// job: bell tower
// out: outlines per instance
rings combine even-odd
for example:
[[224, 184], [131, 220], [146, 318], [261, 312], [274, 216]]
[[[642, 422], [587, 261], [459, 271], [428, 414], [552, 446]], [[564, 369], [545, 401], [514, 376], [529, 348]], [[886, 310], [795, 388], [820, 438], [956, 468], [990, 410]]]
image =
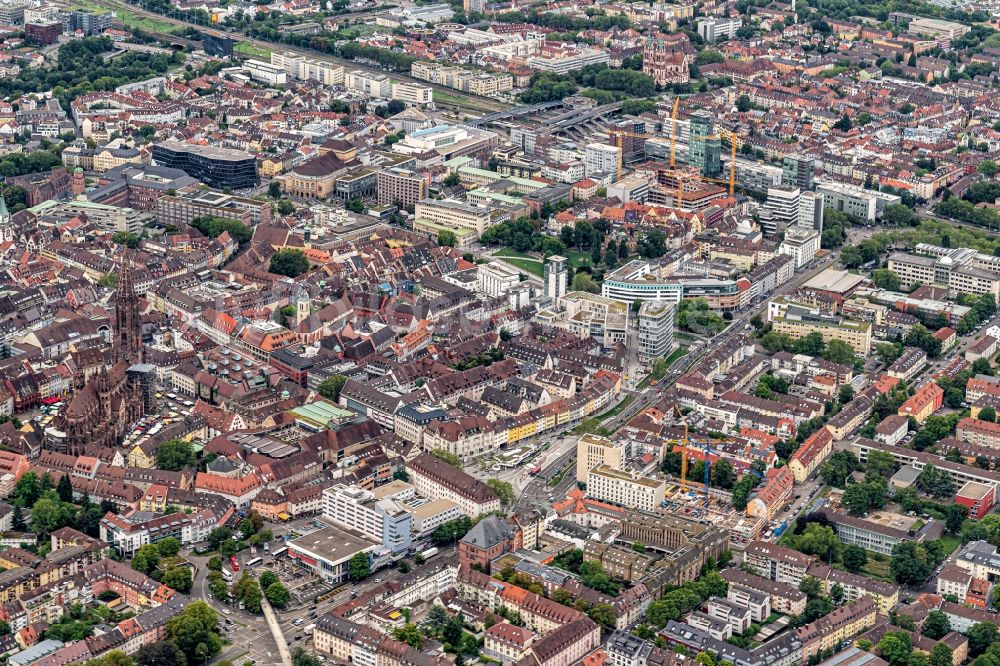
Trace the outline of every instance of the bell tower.
[[124, 362], [130, 365], [142, 362], [142, 344], [139, 314], [139, 298], [136, 294], [131, 266], [127, 258], [123, 258], [118, 275], [118, 283], [114, 297], [115, 315], [113, 331], [114, 336], [112, 350], [112, 363]]

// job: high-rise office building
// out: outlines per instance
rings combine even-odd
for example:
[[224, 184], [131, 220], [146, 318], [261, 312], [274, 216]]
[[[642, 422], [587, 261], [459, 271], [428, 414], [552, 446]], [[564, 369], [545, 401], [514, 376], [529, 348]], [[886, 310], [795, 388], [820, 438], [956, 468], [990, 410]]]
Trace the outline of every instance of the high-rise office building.
[[800, 212], [801, 191], [797, 187], [779, 186], [768, 189], [766, 202], [760, 212], [759, 217], [761, 226], [766, 233], [774, 235], [798, 223]]
[[667, 356], [671, 352], [674, 345], [674, 338], [673, 331], [675, 311], [675, 304], [664, 301], [645, 301], [641, 306], [638, 315], [638, 356], [640, 361], [648, 363], [659, 357]]
[[808, 191], [803, 191], [800, 196], [799, 207], [799, 217], [797, 225], [802, 228], [814, 230], [822, 234], [823, 228], [824, 209], [825, 199], [824, 194], [820, 192]]
[[544, 296], [557, 300], [567, 293], [568, 287], [567, 259], [564, 256], [554, 255], [545, 260], [543, 272], [543, 290]]
[[698, 167], [702, 175], [706, 177], [718, 177], [721, 173], [721, 138], [715, 133], [714, 120], [711, 114], [703, 111], [693, 113], [690, 120], [689, 164]]
[[793, 187], [797, 187], [804, 191], [813, 190], [814, 184], [815, 158], [799, 155], [797, 156], [788, 156], [784, 158], [782, 168], [782, 184]]

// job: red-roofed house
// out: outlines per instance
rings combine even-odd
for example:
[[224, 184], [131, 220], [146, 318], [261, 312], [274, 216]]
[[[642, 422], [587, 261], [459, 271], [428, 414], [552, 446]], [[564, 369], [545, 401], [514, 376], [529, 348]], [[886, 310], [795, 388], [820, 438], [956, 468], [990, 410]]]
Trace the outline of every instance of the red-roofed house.
[[793, 453], [788, 466], [791, 470], [796, 482], [802, 483], [818, 468], [820, 464], [832, 451], [833, 437], [828, 428], [824, 427], [813, 434]]

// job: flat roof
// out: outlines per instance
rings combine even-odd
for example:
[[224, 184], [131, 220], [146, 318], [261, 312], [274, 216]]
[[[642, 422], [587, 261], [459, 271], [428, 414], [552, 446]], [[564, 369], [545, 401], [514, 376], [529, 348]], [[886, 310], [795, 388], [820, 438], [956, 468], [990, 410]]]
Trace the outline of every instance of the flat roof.
[[303, 420], [312, 422], [324, 427], [330, 422], [352, 416], [353, 412], [324, 401], [316, 401], [292, 409], [291, 412], [295, 417]]
[[216, 160], [242, 161], [255, 158], [250, 153], [243, 151], [208, 145], [181, 143], [181, 142], [168, 140], [154, 145], [154, 147], [161, 147], [168, 150], [179, 152], [186, 152], [201, 155]]
[[836, 270], [831, 268], [827, 268], [820, 273], [809, 280], [803, 286], [802, 288], [822, 290], [840, 293], [844, 293], [856, 287], [866, 279], [863, 276], [851, 273], [846, 270]]
[[347, 561], [359, 552], [368, 552], [374, 550], [378, 544], [363, 537], [336, 527], [329, 526], [288, 542], [289, 547], [310, 556], [327, 561], [334, 565]]

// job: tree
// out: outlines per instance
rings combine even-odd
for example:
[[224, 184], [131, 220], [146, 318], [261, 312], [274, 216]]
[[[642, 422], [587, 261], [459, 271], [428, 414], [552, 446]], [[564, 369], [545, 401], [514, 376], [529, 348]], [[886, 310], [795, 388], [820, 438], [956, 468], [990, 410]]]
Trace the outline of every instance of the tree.
[[827, 344], [826, 349], [823, 353], [823, 357], [827, 360], [838, 364], [850, 366], [854, 364], [855, 354], [853, 348], [847, 343], [840, 340], [832, 339]]
[[966, 632], [969, 642], [969, 657], [973, 658], [978, 656], [985, 652], [992, 644], [1000, 639], [1000, 631], [996, 625], [991, 623], [976, 623]]
[[292, 653], [292, 666], [322, 666], [322, 662], [316, 657], [307, 652], [302, 647], [296, 647]]
[[912, 648], [907, 636], [902, 634], [906, 639], [900, 636], [901, 631], [896, 633], [888, 633], [879, 641], [878, 646], [880, 655], [893, 666], [905, 666], [908, 662]]
[[845, 486], [847, 477], [858, 468], [858, 462], [856, 456], [848, 450], [835, 452], [829, 459], [820, 469], [820, 473], [824, 481], [831, 485], [841, 488]]
[[156, 544], [160, 557], [171, 557], [175, 556], [179, 553], [181, 546], [179, 540], [173, 537], [165, 537]]
[[840, 403], [845, 405], [853, 400], [855, 396], [855, 391], [852, 385], [848, 384], [841, 385], [838, 395], [838, 400]]
[[357, 198], [351, 198], [345, 205], [345, 209], [351, 212], [358, 214], [363, 214], [365, 211], [365, 206], [362, 200]]
[[924, 548], [912, 542], [899, 542], [893, 549], [890, 569], [897, 583], [904, 585], [915, 585], [924, 583], [933, 571], [933, 567], [928, 561]]
[[282, 194], [281, 184], [276, 181], [272, 181], [268, 186], [268, 196], [274, 199], [279, 199]]
[[829, 562], [836, 561], [840, 552], [841, 544], [832, 527], [811, 522], [802, 533], [796, 539], [796, 547], [801, 552], [823, 558]]
[[232, 536], [232, 531], [227, 527], [217, 527], [210, 531], [207, 541], [209, 545], [212, 549], [216, 549], [220, 548], [221, 544], [229, 540]]
[[734, 509], [741, 512], [745, 510], [750, 494], [757, 485], [757, 478], [750, 474], [745, 474], [733, 485], [732, 496], [732, 504]]
[[850, 515], [860, 517], [866, 516], [871, 508], [871, 504], [867, 484], [852, 484], [847, 487], [843, 494], [842, 501], [842, 505], [847, 508]]
[[18, 505], [15, 505], [13, 510], [12, 523], [12, 527], [14, 531], [24, 531], [27, 527], [22, 508]]
[[283, 248], [275, 253], [271, 258], [268, 272], [293, 278], [295, 278], [309, 270], [309, 262], [302, 250], [294, 248]]
[[437, 241], [439, 246], [455, 247], [457, 240], [455, 233], [448, 230], [442, 230], [438, 232]]
[[849, 117], [845, 114], [833, 125], [833, 129], [843, 132], [849, 132], [853, 126], [852, 122]]
[[997, 414], [994, 408], [988, 406], [980, 409], [977, 417], [981, 420], [990, 422], [995, 423], [997, 422]]
[[290, 599], [290, 595], [288, 589], [279, 582], [275, 582], [266, 588], [265, 595], [269, 603], [278, 608], [284, 608], [288, 603]]
[[218, 617], [215, 611], [203, 601], [196, 601], [190, 603], [180, 612], [167, 621], [166, 630], [167, 638], [175, 643], [189, 663], [203, 662], [219, 653], [223, 644], [217, 633]]
[[946, 526], [946, 530], [952, 534], [960, 534], [963, 526], [969, 514], [969, 507], [955, 503], [953, 503], [944, 508]]
[[587, 613], [590, 619], [599, 624], [606, 630], [613, 630], [616, 626], [617, 616], [613, 606], [606, 603], [597, 603]]
[[929, 613], [924, 623], [922, 630], [922, 634], [934, 640], [939, 640], [951, 631], [950, 621], [947, 615], [938, 609]]
[[321, 382], [317, 388], [319, 394], [328, 399], [334, 402], [338, 402], [342, 390], [348, 379], [345, 375], [337, 374]]
[[296, 209], [294, 204], [290, 200], [286, 199], [282, 199], [277, 203], [278, 212], [282, 215], [292, 215]]
[[398, 640], [417, 650], [421, 649], [423, 645], [423, 634], [416, 625], [408, 623], [402, 627], [398, 628], [393, 631], [394, 637]]
[[820, 596], [822, 590], [822, 586], [820, 580], [811, 576], [805, 576], [799, 584], [799, 590], [811, 598]]
[[140, 666], [185, 666], [185, 659], [183, 654], [174, 642], [168, 641], [160, 641], [154, 643], [146, 644], [137, 651], [134, 656], [135, 662]]
[[929, 655], [929, 666], [953, 666], [953, 651], [947, 644], [939, 642], [932, 649]]
[[179, 439], [172, 439], [163, 443], [156, 452], [156, 459], [158, 468], [168, 471], [180, 471], [188, 467], [193, 467], [196, 463], [196, 454], [191, 442]]
[[850, 571], [860, 571], [867, 563], [868, 556], [866, 551], [862, 547], [852, 544], [844, 547], [842, 558], [844, 566]]
[[735, 479], [735, 473], [731, 464], [728, 460], [723, 458], [714, 464], [711, 468], [711, 482], [713, 486], [724, 489], [732, 489]]
[[830, 596], [834, 603], [838, 604], [838, 605], [842, 603], [844, 599], [845, 593], [844, 589], [840, 583], [835, 583], [830, 590]]
[[876, 269], [872, 275], [873, 281], [878, 288], [893, 291], [899, 291], [901, 286], [900, 279], [896, 273], [888, 269]]
[[186, 566], [176, 566], [171, 568], [164, 574], [161, 582], [165, 585], [187, 595], [191, 590], [193, 583], [192, 573], [190, 568]]
[[349, 563], [349, 577], [354, 582], [358, 582], [368, 577], [371, 573], [370, 563], [366, 553], [356, 553], [351, 559]]
[[140, 547], [134, 554], [132, 560], [132, 568], [143, 573], [148, 575], [158, 566], [160, 557], [158, 547], [154, 544], [147, 544]]
[[507, 507], [511, 506], [515, 503], [516, 497], [512, 485], [508, 482], [502, 481], [498, 479], [487, 479], [486, 484], [495, 491], [500, 498], [502, 506]]
[[592, 293], [599, 293], [599, 288], [591, 275], [585, 272], [577, 272], [574, 276], [572, 284], [572, 290], [577, 291], [582, 291]]
[[74, 498], [72, 485], [69, 474], [63, 474], [60, 479], [57, 485], [57, 492], [61, 501], [69, 503], [72, 503]]
[[218, 556], [212, 556], [207, 563], [207, 567], [210, 571], [214, 571], [218, 572], [222, 570], [223, 566], [222, 558]]
[[737, 98], [736, 107], [738, 111], [742, 113], [749, 111], [752, 107], [752, 103], [748, 95], [743, 94]]
[[262, 588], [266, 589], [274, 583], [279, 582], [278, 576], [273, 572], [269, 570], [263, 570], [260, 575], [258, 581]]

